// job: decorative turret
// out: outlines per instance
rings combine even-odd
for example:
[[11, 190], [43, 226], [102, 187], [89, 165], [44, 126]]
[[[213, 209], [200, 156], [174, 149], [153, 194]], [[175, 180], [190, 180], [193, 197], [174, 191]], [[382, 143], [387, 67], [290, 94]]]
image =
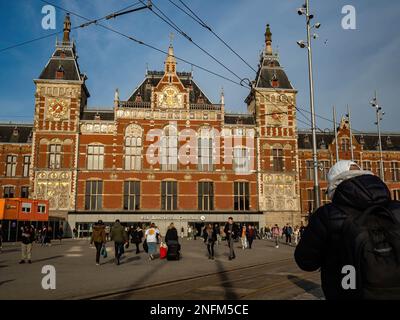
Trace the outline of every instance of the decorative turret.
[[268, 24], [266, 25], [265, 40], [265, 54], [267, 55], [271, 55], [273, 54], [272, 45], [272, 34], [270, 30], [270, 25]]
[[63, 32], [64, 30], [63, 37], [63, 42], [64, 44], [68, 44], [70, 41], [70, 37], [71, 25], [69, 13], [67, 13], [65, 17], [64, 24]]
[[172, 43], [173, 38], [173, 34], [171, 32], [170, 37], [170, 44], [168, 49], [168, 53], [167, 57], [165, 61], [165, 73], [170, 74], [175, 74], [176, 72], [176, 60], [174, 55], [174, 51]]

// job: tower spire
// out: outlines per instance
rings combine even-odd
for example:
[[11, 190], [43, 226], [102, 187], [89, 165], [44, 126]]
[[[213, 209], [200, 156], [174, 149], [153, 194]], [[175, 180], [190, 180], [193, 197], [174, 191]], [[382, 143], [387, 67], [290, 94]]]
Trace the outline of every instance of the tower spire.
[[71, 27], [70, 16], [68, 12], [65, 17], [63, 31], [64, 31], [63, 36], [63, 43], [69, 43], [70, 41], [70, 35]]
[[174, 49], [172, 43], [174, 35], [171, 32], [170, 37], [170, 44], [168, 50], [168, 54], [165, 63], [165, 73], [175, 73], [176, 71], [176, 60], [174, 54]]
[[265, 40], [265, 53], [268, 55], [272, 55], [273, 51], [272, 50], [272, 34], [270, 29], [270, 25], [268, 24], [266, 25]]

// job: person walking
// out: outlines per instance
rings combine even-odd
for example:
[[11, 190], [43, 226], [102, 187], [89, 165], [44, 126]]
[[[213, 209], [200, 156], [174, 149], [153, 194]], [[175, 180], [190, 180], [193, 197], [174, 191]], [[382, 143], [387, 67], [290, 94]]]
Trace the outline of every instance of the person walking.
[[138, 254], [140, 253], [140, 249], [139, 246], [142, 242], [143, 236], [143, 231], [140, 226], [141, 225], [137, 225], [136, 229], [132, 232], [131, 237], [131, 242], [136, 245], [136, 254]]
[[184, 228], [182, 225], [181, 230], [181, 239], [185, 238], [184, 237]]
[[160, 236], [159, 231], [156, 227], [154, 223], [151, 223], [150, 228], [147, 229], [145, 233], [145, 236], [148, 249], [149, 260], [153, 260], [157, 249], [157, 243], [159, 239]]
[[300, 230], [298, 225], [296, 225], [293, 231], [294, 241], [295, 245], [297, 245], [299, 240], [299, 238]]
[[171, 223], [168, 228], [167, 232], [165, 236], [165, 242], [168, 248], [168, 255], [169, 259], [175, 259], [179, 258], [180, 254], [181, 247], [179, 243], [178, 231], [177, 230], [174, 225], [174, 223]]
[[274, 227], [272, 227], [272, 236], [275, 242], [275, 248], [279, 248], [279, 241], [280, 233], [280, 229], [276, 223]]
[[248, 231], [245, 225], [242, 226], [241, 234], [241, 238], [242, 250], [246, 249], [247, 247], [247, 233]]
[[35, 237], [34, 230], [28, 223], [25, 223], [24, 227], [21, 228], [22, 230], [21, 253], [21, 259], [19, 263], [21, 264], [25, 263], [25, 260], [28, 260], [29, 265], [30, 264], [32, 263], [31, 259], [32, 253], [32, 248]]
[[73, 239], [77, 239], [77, 230], [75, 227], [72, 232], [72, 235]]
[[224, 232], [226, 236], [226, 240], [227, 240], [230, 251], [229, 252], [229, 260], [235, 259], [234, 244], [234, 238], [237, 238], [239, 235], [239, 229], [235, 223], [234, 225], [233, 218], [229, 217], [224, 229]]
[[0, 223], [0, 254], [2, 251], [3, 235], [2, 223], [1, 225]]
[[256, 236], [256, 228], [255, 230], [254, 226], [250, 225], [248, 228], [247, 235], [247, 239], [249, 247], [249, 249], [252, 249], [252, 244]]
[[93, 226], [92, 231], [90, 245], [94, 244], [96, 249], [96, 265], [100, 265], [100, 255], [102, 247], [106, 245], [106, 239], [105, 226], [102, 220], [98, 220], [98, 222]]
[[208, 258], [214, 260], [215, 253], [214, 250], [215, 243], [217, 240], [217, 230], [214, 226], [214, 229], [211, 223], [210, 223], [204, 228], [203, 233], [204, 242], [207, 246], [208, 254]]
[[111, 229], [111, 241], [114, 241], [115, 255], [115, 263], [120, 266], [120, 258], [124, 251], [124, 245], [128, 242], [128, 238], [127, 233], [124, 226], [122, 226], [119, 219], [117, 219]]
[[301, 239], [305, 230], [305, 227], [302, 221], [301, 224], [299, 231], [299, 235], [300, 239]]
[[192, 228], [190, 225], [188, 228], [188, 238], [186, 239], [191, 240], [192, 236]]
[[290, 245], [292, 241], [292, 235], [293, 231], [292, 227], [288, 224], [286, 225], [285, 234], [286, 240], [286, 244], [289, 244]]
[[[309, 271], [321, 270], [321, 285], [326, 299], [398, 299], [400, 295], [400, 266], [399, 262], [400, 250], [400, 201], [391, 200], [391, 194], [385, 183], [371, 172], [363, 170], [353, 161], [340, 160], [328, 171], [328, 196], [332, 202], [324, 205], [317, 209], [309, 218], [308, 225], [305, 229], [295, 250], [294, 256], [297, 264], [302, 270]], [[345, 266], [352, 266], [353, 270], [343, 272]]]

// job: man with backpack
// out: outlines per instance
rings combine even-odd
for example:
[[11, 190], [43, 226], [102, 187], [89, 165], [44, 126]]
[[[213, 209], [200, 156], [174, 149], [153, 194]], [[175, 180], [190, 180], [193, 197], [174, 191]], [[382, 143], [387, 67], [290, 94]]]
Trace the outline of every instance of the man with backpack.
[[382, 180], [371, 172], [361, 170], [355, 162], [343, 160], [336, 163], [330, 170], [328, 174], [328, 195], [332, 202], [321, 207], [310, 216], [308, 225], [305, 230], [295, 251], [295, 259], [299, 267], [306, 271], [315, 271], [321, 268], [321, 280], [322, 288], [327, 299], [399, 299], [400, 295], [400, 202], [391, 200], [390, 191]]

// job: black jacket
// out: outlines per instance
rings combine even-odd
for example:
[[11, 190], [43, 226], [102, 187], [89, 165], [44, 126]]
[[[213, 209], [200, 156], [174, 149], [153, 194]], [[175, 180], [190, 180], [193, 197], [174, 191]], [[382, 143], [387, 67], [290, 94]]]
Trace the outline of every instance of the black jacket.
[[321, 268], [321, 280], [322, 288], [327, 299], [346, 299], [351, 298], [351, 290], [343, 290], [341, 286], [341, 281], [345, 275], [341, 273], [344, 263], [341, 262], [344, 249], [341, 230], [345, 219], [347, 218], [346, 212], [357, 210], [361, 212], [373, 205], [386, 205], [397, 216], [400, 222], [400, 202], [391, 200], [389, 189], [379, 177], [371, 175], [363, 175], [341, 182], [336, 190], [332, 202], [319, 208], [315, 213], [310, 216], [308, 225], [305, 230], [295, 251], [295, 259], [299, 267], [306, 271], [315, 271]]
[[[233, 235], [233, 239], [236, 239], [239, 235], [239, 226], [238, 228], [237, 224], [233, 223], [232, 229]], [[224, 230], [224, 232], [226, 236], [226, 240], [230, 241], [230, 236], [231, 236], [229, 232], [229, 223], [226, 223]]]
[[208, 231], [207, 233], [207, 228], [208, 227], [204, 228], [203, 233], [204, 242], [216, 242], [217, 240], [217, 236], [218, 232], [217, 228], [213, 227], [212, 230], [211, 238], [209, 240]]
[[167, 234], [166, 232], [165, 240], [167, 243], [172, 240], [173, 241], [178, 241], [178, 236], [177, 229], [175, 228], [171, 228], [173, 229], [168, 229]]

